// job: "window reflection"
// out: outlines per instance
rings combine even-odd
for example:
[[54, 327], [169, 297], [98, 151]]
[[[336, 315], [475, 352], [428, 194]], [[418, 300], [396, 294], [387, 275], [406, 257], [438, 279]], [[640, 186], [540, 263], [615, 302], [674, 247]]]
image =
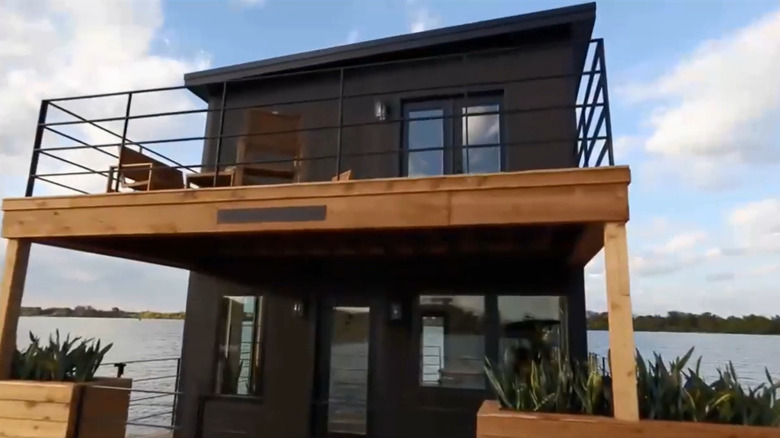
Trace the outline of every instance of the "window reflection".
[[434, 117], [443, 117], [444, 113], [441, 109], [411, 111], [407, 114], [409, 119], [424, 119], [422, 120], [409, 120], [407, 134], [408, 148], [408, 176], [415, 176], [438, 175], [444, 174], [444, 154], [443, 150], [444, 144], [444, 118], [428, 119]]
[[500, 128], [499, 105], [484, 105], [470, 106], [462, 108], [462, 113], [465, 121], [462, 125], [462, 132], [463, 144], [462, 153], [465, 173], [492, 173], [501, 171]]
[[424, 386], [477, 389], [485, 388], [482, 367], [485, 350], [485, 317], [484, 296], [421, 295], [419, 300], [422, 321], [420, 361], [420, 383]]
[[499, 352], [504, 360], [526, 362], [533, 359], [544, 358], [550, 359], [559, 354], [563, 344], [561, 337], [561, 298], [557, 296], [498, 296], [498, 303], [500, 327]]
[[217, 385], [220, 394], [246, 395], [259, 394], [261, 365], [262, 297], [248, 296], [225, 296], [222, 301], [220, 307], [220, 316], [221, 332], [218, 364]]

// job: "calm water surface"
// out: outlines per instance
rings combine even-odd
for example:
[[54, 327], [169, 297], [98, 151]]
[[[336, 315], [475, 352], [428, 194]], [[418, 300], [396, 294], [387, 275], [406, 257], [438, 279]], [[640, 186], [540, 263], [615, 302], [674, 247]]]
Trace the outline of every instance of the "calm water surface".
[[128, 421], [138, 425], [128, 427], [128, 436], [146, 435], [166, 432], [165, 428], [149, 426], [170, 426], [174, 392], [177, 364], [176, 360], [180, 354], [183, 320], [146, 320], [124, 319], [79, 318], [23, 317], [19, 320], [18, 335], [18, 346], [26, 346], [29, 342], [29, 331], [41, 338], [41, 342], [46, 342], [50, 333], [58, 329], [63, 339], [68, 332], [73, 336], [93, 337], [101, 340], [102, 344], [115, 343], [103, 361], [108, 365], [101, 367], [100, 376], [116, 376], [116, 368], [110, 363], [150, 359], [173, 359], [148, 362], [127, 364], [124, 377], [134, 378], [133, 389], [155, 392], [132, 392]]
[[[44, 339], [57, 328], [62, 333], [98, 338], [115, 344], [104, 359], [108, 363], [155, 359], [177, 358], [180, 354], [183, 320], [151, 320], [74, 318], [22, 317], [19, 324], [19, 345], [27, 345], [30, 331]], [[732, 361], [739, 377], [750, 385], [765, 381], [764, 367], [768, 368], [775, 379], [780, 380], [780, 337], [776, 336], [682, 333], [636, 333], [636, 346], [646, 358], [652, 358], [652, 352], [660, 353], [667, 362], [674, 357], [682, 355], [692, 346], [696, 347], [694, 357], [703, 356], [702, 369], [704, 374], [710, 377], [716, 376], [716, 367], [721, 367]], [[176, 368], [175, 359], [155, 362], [128, 364], [124, 375], [134, 379], [133, 389], [174, 392]], [[169, 425], [173, 396], [147, 398], [158, 394], [144, 393], [134, 393], [131, 398], [130, 421], [145, 424]], [[592, 331], [588, 333], [589, 351], [606, 356], [608, 345], [608, 332]], [[148, 433], [156, 429], [133, 427], [131, 433]], [[110, 365], [104, 367], [104, 375], [115, 375], [115, 369]]]

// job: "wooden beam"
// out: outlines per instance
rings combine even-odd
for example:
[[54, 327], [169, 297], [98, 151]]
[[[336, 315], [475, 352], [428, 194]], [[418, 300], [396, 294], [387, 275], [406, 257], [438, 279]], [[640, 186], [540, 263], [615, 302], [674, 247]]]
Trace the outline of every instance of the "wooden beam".
[[614, 415], [616, 419], [630, 421], [639, 421], [636, 374], [635, 347], [630, 290], [628, 255], [625, 223], [607, 223], [604, 228], [604, 241], [610, 354], [610, 366], [612, 377]]
[[576, 242], [569, 256], [569, 263], [576, 266], [586, 266], [590, 261], [604, 246], [604, 225], [600, 223], [591, 223], [584, 225], [579, 237]]
[[[145, 192], [151, 199], [145, 200], [132, 194], [119, 194], [115, 197], [127, 196], [125, 205], [115, 205], [116, 199], [100, 195], [83, 195], [93, 205], [77, 207], [62, 206], [52, 207], [53, 201], [36, 203], [33, 197], [25, 208], [6, 209], [3, 218], [2, 237], [40, 239], [52, 237], [122, 236], [161, 236], [321, 230], [366, 230], [459, 227], [482, 225], [506, 226], [595, 222], [623, 222], [628, 220], [628, 196], [626, 183], [588, 184], [583, 185], [524, 187], [495, 187], [491, 184], [485, 186], [455, 187], [449, 190], [433, 187], [427, 192], [402, 192], [390, 190], [373, 194], [361, 194], [360, 185], [354, 191], [335, 196], [294, 197], [281, 199], [240, 199], [194, 202], [195, 193], [178, 193], [179, 201], [165, 204], [152, 204], [156, 192]], [[360, 182], [349, 181], [329, 184], [346, 187]], [[302, 184], [302, 192], [309, 192], [307, 184]], [[237, 197], [245, 189], [235, 187]], [[492, 176], [483, 176], [484, 181], [491, 182]], [[512, 181], [501, 177], [508, 185]], [[107, 200], [113, 201], [108, 205], [102, 204]]]
[[30, 248], [30, 241], [24, 240], [10, 239], [7, 244], [4, 269], [0, 283], [0, 380], [10, 379], [12, 360], [16, 347], [17, 328], [29, 258]]

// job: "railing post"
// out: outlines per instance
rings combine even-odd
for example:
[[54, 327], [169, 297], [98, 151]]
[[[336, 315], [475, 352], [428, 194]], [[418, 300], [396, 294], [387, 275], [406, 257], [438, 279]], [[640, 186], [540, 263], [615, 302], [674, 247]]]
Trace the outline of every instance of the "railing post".
[[[612, 138], [612, 131], [609, 104], [608, 88], [604, 44], [604, 40], [599, 40], [597, 47], [597, 53], [600, 59], [600, 65], [601, 75], [600, 80], [604, 82], [602, 86], [603, 90], [604, 104], [601, 111], [604, 112], [606, 135], [605, 146], [608, 156], [608, 162], [610, 166], [614, 166], [614, 158]], [[603, 152], [599, 154], [596, 166], [598, 166], [603, 158]]]
[[215, 154], [214, 171], [213, 186], [218, 187], [219, 166], [223, 139], [226, 99], [227, 91], [227, 82], [223, 82], [220, 110], [220, 116], [218, 128], [218, 136]]
[[26, 197], [31, 197], [33, 194], [39, 159], [42, 140], [43, 138], [49, 101], [43, 100], [40, 106], [38, 120], [36, 128], [36, 132], [34, 140], [33, 149], [25, 194]]
[[[584, 158], [584, 162], [582, 167], [589, 167], [589, 157], [587, 143], [588, 134], [593, 113], [595, 112], [595, 106], [591, 106], [589, 102], [591, 98], [591, 92], [595, 75], [598, 65], [598, 52], [599, 40], [596, 40], [596, 47], [588, 74], [588, 80], [582, 106], [580, 110], [579, 120], [577, 122], [577, 134], [578, 138], [576, 140], [578, 147], [576, 152], [579, 165], [580, 158]], [[598, 83], [594, 95], [594, 101], [597, 101], [598, 87]], [[587, 50], [590, 51], [590, 43]], [[580, 142], [580, 135], [583, 140]]]
[[344, 81], [344, 68], [339, 69], [339, 93], [338, 116], [339, 121], [338, 124], [337, 143], [336, 160], [336, 168], [335, 175], [338, 180], [341, 172], [342, 137], [343, 117], [343, 103]]
[[[462, 150], [458, 151], [460, 156], [458, 157], [453, 157], [453, 161], [457, 160], [461, 162], [459, 172], [453, 172], [456, 173], [470, 173], [470, 153], [469, 130], [469, 110], [470, 106], [469, 99], [469, 94], [468, 79], [464, 86], [464, 105], [465, 113], [461, 114], [462, 126], [461, 133], [462, 137], [460, 148], [465, 149], [465, 158]], [[467, 71], [468, 59], [466, 53], [462, 57], [462, 63], [464, 71]], [[454, 130], [455, 119], [451, 119], [450, 121], [453, 125]]]
[[115, 369], [116, 367], [117, 373], [117, 378], [121, 378], [124, 374], [126, 365], [126, 363], [118, 363], [114, 364]]
[[172, 408], [171, 421], [171, 426], [174, 427], [176, 426], [176, 415], [178, 399], [179, 388], [181, 368], [181, 358], [177, 358], [176, 374], [174, 388], [173, 404]]
[[[128, 92], [127, 99], [124, 122], [121, 138], [120, 147], [118, 155], [118, 165], [114, 189], [115, 193], [119, 191], [120, 180], [122, 177], [122, 172], [123, 154], [127, 141], [127, 135], [129, 124], [129, 119], [131, 111], [132, 100], [133, 92]], [[143, 147], [139, 145], [139, 149], [143, 150]], [[151, 179], [149, 183], [151, 186]]]

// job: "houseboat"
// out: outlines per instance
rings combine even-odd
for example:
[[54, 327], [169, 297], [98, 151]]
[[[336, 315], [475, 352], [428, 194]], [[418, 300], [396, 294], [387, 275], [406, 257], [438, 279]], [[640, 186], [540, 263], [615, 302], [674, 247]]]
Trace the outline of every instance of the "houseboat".
[[[92, 120], [73, 113], [75, 122], [49, 121], [46, 114], [67, 107], [68, 98], [42, 102], [26, 197], [4, 200], [2, 236], [9, 240], [2, 286], [0, 378], [7, 378], [30, 245], [36, 243], [190, 270], [174, 436], [178, 438], [269, 437], [474, 438], [479, 405], [493, 397], [483, 371], [485, 357], [497, 362], [508, 350], [521, 351], [537, 342], [572, 358], [587, 357], [584, 266], [604, 248], [613, 369], [617, 418], [634, 419], [637, 395], [631, 392], [634, 362], [625, 227], [628, 218], [629, 167], [614, 164], [603, 39], [592, 38], [597, 8], [591, 3], [380, 39], [186, 74], [182, 89], [204, 102], [206, 119], [194, 164], [154, 152], [166, 140], [141, 142], [128, 139], [127, 124], [147, 116], [131, 112], [133, 98], [172, 89], [143, 90], [94, 96], [127, 96], [125, 116]], [[42, 147], [43, 134], [56, 136], [68, 122], [106, 126], [109, 122], [125, 123], [113, 144], [97, 145], [83, 141], [70, 147], [111, 155], [104, 169], [72, 169], [69, 175], [90, 174], [103, 178], [101, 188], [72, 195], [36, 195], [33, 190], [44, 182], [64, 185], [39, 168], [39, 159], [67, 148]], [[158, 117], [176, 113], [161, 107]]]

